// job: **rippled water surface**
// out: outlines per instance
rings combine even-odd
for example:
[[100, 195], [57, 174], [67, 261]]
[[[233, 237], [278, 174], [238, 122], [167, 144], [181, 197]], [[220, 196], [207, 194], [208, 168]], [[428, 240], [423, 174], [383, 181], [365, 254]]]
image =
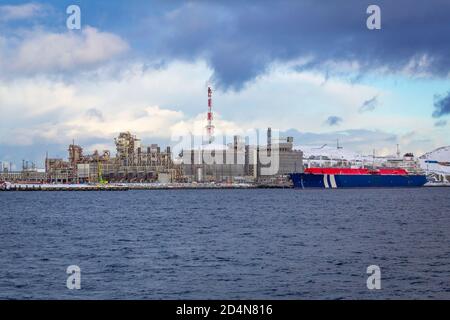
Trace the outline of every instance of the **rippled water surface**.
[[[450, 188], [430, 189], [308, 190], [189, 190], [106, 192], [0, 192], [0, 298], [63, 299], [236, 299], [309, 299], [450, 298]], [[77, 264], [81, 269], [81, 290], [67, 290], [66, 285], [66, 267]], [[381, 268], [381, 290], [368, 290], [366, 286], [366, 267], [374, 264]]]

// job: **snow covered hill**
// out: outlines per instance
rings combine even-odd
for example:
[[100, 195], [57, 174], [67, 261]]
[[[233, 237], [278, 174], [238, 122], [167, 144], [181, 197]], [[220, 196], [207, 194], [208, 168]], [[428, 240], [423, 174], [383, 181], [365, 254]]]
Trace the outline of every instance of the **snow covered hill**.
[[446, 146], [434, 150], [423, 155], [419, 159], [420, 164], [422, 169], [430, 173], [433, 173], [439, 175], [446, 175], [444, 176], [450, 175], [450, 146]]
[[293, 149], [303, 151], [304, 164], [307, 166], [330, 166], [337, 165], [363, 167], [372, 165], [381, 166], [389, 159], [395, 158], [395, 156], [384, 157], [371, 155], [365, 155], [348, 150], [341, 147], [340, 148], [325, 145], [321, 146], [297, 146]]

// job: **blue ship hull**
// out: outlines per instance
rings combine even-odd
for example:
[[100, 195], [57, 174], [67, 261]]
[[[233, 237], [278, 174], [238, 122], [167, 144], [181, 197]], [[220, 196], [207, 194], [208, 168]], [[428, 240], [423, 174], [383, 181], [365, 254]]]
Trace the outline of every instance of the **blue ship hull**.
[[369, 174], [365, 175], [349, 175], [341, 174], [337, 175], [329, 174], [291, 173], [290, 176], [295, 188], [368, 188], [410, 187], [421, 187], [427, 182], [426, 175], [373, 175]]

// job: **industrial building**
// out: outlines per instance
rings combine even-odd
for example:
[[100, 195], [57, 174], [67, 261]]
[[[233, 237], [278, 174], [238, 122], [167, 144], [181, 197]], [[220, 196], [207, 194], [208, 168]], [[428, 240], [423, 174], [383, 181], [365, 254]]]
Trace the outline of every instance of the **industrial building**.
[[225, 145], [209, 143], [198, 147], [194, 149], [182, 150], [182, 164], [183, 174], [187, 181], [204, 181], [209, 182], [213, 181], [220, 182], [227, 181], [231, 182], [237, 179], [243, 179], [246, 174], [245, 167], [245, 146], [242, 142], [239, 137], [235, 136], [233, 144]]
[[246, 144], [243, 138], [235, 136], [232, 143], [225, 145], [210, 143], [191, 150], [183, 150], [180, 158], [174, 160], [170, 146], [162, 150], [156, 143], [145, 147], [138, 138], [129, 132], [121, 132], [115, 140], [116, 154], [112, 156], [110, 150], [96, 151], [90, 154], [85, 154], [82, 147], [73, 143], [69, 145], [67, 160], [45, 156], [45, 170], [39, 170], [32, 166], [23, 165], [22, 171], [12, 172], [6, 167], [0, 174], [0, 180], [13, 182], [36, 183], [86, 183], [131, 182], [137, 183], [150, 182], [159, 182], [163, 183], [180, 182], [255, 182], [262, 183], [276, 179], [285, 179], [288, 174], [294, 172], [302, 172], [303, 168], [302, 157], [302, 152], [293, 149], [293, 139], [289, 137], [285, 139], [272, 139], [270, 127], [267, 133], [267, 144], [258, 146]]
[[171, 182], [179, 178], [180, 173], [173, 164], [170, 146], [163, 150], [155, 143], [147, 147], [142, 145], [140, 140], [129, 132], [123, 132], [115, 139], [116, 151], [116, 156], [112, 158], [109, 150], [105, 150], [101, 152], [95, 151], [91, 154], [85, 155], [82, 147], [73, 143], [68, 147], [68, 162], [61, 159], [46, 158], [45, 165], [45, 170], [49, 182], [69, 183], [104, 182], [154, 182], [160, 179], [166, 182]]
[[14, 165], [10, 162], [7, 163], [3, 162], [0, 163], [0, 181], [19, 182], [24, 181], [32, 183], [38, 183], [42, 182], [46, 180], [46, 175], [45, 171], [41, 169], [37, 169], [34, 163], [30, 163], [24, 160], [22, 162], [22, 171], [15, 171], [12, 169]]
[[297, 172], [303, 172], [303, 155], [301, 151], [293, 149], [293, 137], [281, 138], [276, 140], [272, 139], [272, 131], [270, 127], [267, 131], [267, 145], [246, 145], [243, 138], [236, 135], [232, 144], [226, 145], [207, 144], [190, 150], [183, 150], [183, 174], [190, 181], [200, 181], [237, 182], [242, 181], [253, 182], [272, 181], [276, 178], [285, 177], [290, 173]]

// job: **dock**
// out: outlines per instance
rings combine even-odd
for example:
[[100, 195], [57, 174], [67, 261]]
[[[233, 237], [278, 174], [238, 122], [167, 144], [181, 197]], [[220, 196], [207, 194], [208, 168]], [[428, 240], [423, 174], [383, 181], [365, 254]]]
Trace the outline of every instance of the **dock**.
[[130, 189], [126, 186], [110, 185], [38, 185], [40, 184], [32, 185], [14, 185], [14, 184], [6, 187], [0, 188], [0, 192], [19, 191], [80, 191], [126, 191]]
[[247, 184], [241, 183], [168, 183], [164, 184], [158, 183], [128, 183], [126, 184], [9, 184], [0, 186], [0, 192], [7, 192], [22, 191], [26, 192], [37, 191], [44, 191], [48, 192], [55, 191], [117, 191], [142, 190], [199, 190], [206, 189], [210, 190], [239, 189], [276, 188], [290, 188], [286, 185]]

